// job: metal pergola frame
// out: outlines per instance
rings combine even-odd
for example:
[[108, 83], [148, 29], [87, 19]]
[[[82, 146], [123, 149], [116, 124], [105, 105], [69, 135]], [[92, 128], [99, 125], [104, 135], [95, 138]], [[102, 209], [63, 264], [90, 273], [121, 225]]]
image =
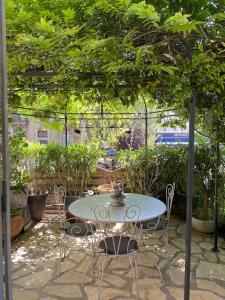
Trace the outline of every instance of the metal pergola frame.
[[[10, 228], [10, 212], [9, 189], [9, 174], [8, 145], [8, 106], [7, 83], [6, 54], [6, 37], [5, 0], [0, 0], [0, 71], [1, 109], [2, 131], [2, 152], [3, 162], [2, 185], [2, 199], [0, 207], [0, 212], [3, 217], [3, 222], [5, 226], [4, 243], [4, 249], [0, 246], [0, 299], [12, 300], [11, 266], [11, 261], [10, 257], [11, 253]], [[195, 117], [197, 94], [193, 88], [192, 92], [192, 96], [190, 100], [189, 123], [189, 143], [188, 166], [187, 202], [186, 232], [185, 245], [185, 269], [184, 292], [184, 300], [190, 300], [190, 285], [191, 259], [192, 217], [192, 209], [193, 175], [194, 158], [195, 124]], [[2, 230], [1, 215], [0, 218], [0, 239], [2, 239]], [[5, 271], [5, 278], [3, 278], [3, 267]], [[5, 295], [3, 292], [5, 289]], [[147, 125], [146, 130], [147, 132]]]
[[[7, 67], [6, 63], [7, 59], [6, 46], [6, 27], [5, 4], [5, 0], [0, 0], [0, 86], [1, 108], [1, 121], [2, 135], [1, 139], [2, 149], [2, 179], [0, 209], [0, 238], [1, 242], [0, 249], [0, 299], [12, 300], [12, 290], [11, 267], [11, 248], [10, 225], [10, 209], [9, 186], [9, 168], [8, 145], [8, 97], [7, 74]], [[4, 244], [3, 241], [3, 226], [4, 228]]]

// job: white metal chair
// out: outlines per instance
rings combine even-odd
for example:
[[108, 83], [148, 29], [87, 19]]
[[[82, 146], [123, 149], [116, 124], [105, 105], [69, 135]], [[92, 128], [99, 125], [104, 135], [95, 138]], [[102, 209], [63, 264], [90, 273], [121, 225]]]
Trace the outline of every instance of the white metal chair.
[[[98, 251], [96, 259], [98, 263], [98, 299], [101, 299], [101, 293], [103, 274], [104, 274], [105, 262], [106, 257], [109, 257], [111, 259], [121, 257], [127, 257], [130, 263], [133, 279], [137, 297], [138, 299], [138, 279], [137, 258], [137, 254], [139, 249], [139, 245], [141, 233], [135, 229], [139, 221], [140, 213], [141, 213], [140, 208], [136, 205], [132, 205], [125, 208], [124, 213], [124, 223], [128, 222], [133, 223], [132, 230], [128, 234], [124, 233], [118, 225], [123, 225], [121, 224], [116, 224], [112, 222], [111, 217], [110, 207], [99, 205], [94, 210], [96, 221], [99, 226], [100, 232], [104, 232], [104, 235], [101, 239], [98, 244]], [[105, 226], [105, 222], [101, 221], [102, 217], [107, 218], [109, 226]]]
[[151, 220], [147, 221], [141, 223], [141, 229], [142, 237], [146, 234], [151, 234], [155, 231], [159, 231], [159, 230], [163, 232], [163, 237], [166, 251], [167, 253], [168, 247], [168, 232], [167, 234], [169, 223], [172, 206], [175, 190], [175, 183], [171, 184], [168, 184], [166, 188], [166, 205], [167, 209], [165, 215], [162, 216], [156, 219]]
[[85, 251], [92, 256], [94, 255], [95, 236], [94, 234], [96, 230], [96, 225], [92, 222], [83, 220], [78, 222], [76, 217], [73, 218], [70, 218], [66, 220], [62, 223], [62, 227], [58, 229], [61, 230], [61, 236], [59, 240], [60, 258], [58, 270], [58, 274], [60, 273], [62, 260], [63, 261], [67, 256], [68, 252], [68, 243], [70, 238], [74, 238], [79, 239], [80, 245], [82, 247], [74, 249], [70, 249], [70, 251]]

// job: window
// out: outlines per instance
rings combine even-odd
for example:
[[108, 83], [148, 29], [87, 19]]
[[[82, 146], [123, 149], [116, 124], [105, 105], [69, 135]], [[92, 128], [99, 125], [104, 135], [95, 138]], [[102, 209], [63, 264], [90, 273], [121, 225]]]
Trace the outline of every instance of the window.
[[44, 129], [40, 130], [38, 130], [37, 133], [37, 140], [38, 140], [40, 144], [44, 145], [48, 144], [48, 131]]

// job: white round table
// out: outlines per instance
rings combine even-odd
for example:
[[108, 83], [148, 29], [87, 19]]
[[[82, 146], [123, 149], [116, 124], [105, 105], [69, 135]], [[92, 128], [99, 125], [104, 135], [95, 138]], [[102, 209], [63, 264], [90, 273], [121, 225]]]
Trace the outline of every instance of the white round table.
[[[137, 205], [140, 209], [140, 215], [141, 216], [137, 217], [139, 222], [154, 219], [160, 216], [165, 213], [166, 209], [166, 205], [161, 201], [153, 197], [139, 194], [127, 193], [125, 199], [124, 197], [125, 206], [117, 207], [111, 206], [110, 204], [112, 200], [111, 194], [103, 194], [91, 196], [77, 200], [70, 204], [68, 209], [70, 213], [85, 220], [96, 221], [95, 208], [100, 205], [107, 207], [109, 210], [111, 222], [115, 223], [136, 222], [135, 217], [131, 219], [129, 218], [125, 218], [125, 213], [126, 209], [132, 205]], [[109, 222], [109, 218], [104, 214], [102, 216], [98, 216], [98, 221], [105, 222]]]

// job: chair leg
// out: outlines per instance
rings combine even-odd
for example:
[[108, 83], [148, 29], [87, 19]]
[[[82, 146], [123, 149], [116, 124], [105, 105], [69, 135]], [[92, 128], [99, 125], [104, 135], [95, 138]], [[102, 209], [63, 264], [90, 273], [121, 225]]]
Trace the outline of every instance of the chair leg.
[[166, 254], [168, 254], [168, 238], [167, 229], [165, 230], [163, 230], [163, 236], [165, 248]]
[[160, 277], [160, 281], [163, 283], [164, 282], [163, 278], [162, 273], [157, 263], [155, 263], [155, 265], [159, 273]]
[[83, 277], [82, 286], [83, 288], [84, 286], [84, 285], [86, 274], [91, 265], [92, 265], [97, 261], [98, 257], [94, 257], [93, 260], [91, 260], [90, 264], [89, 262], [84, 271]]
[[104, 270], [104, 257], [101, 255], [100, 254], [98, 261], [99, 265], [98, 272], [98, 300], [101, 300], [101, 296], [102, 282]]
[[139, 293], [138, 280], [139, 276], [138, 272], [137, 259], [136, 255], [133, 255], [132, 259], [133, 257], [133, 259], [135, 274], [136, 284], [135, 282], [136, 286], [136, 294], [138, 300], [139, 298]]
[[137, 299], [139, 298], [139, 294], [137, 282], [138, 278], [137, 269], [137, 265], [136, 256], [135, 258], [132, 254], [132, 256], [129, 256], [129, 260], [131, 268], [132, 275], [134, 284], [135, 291]]

